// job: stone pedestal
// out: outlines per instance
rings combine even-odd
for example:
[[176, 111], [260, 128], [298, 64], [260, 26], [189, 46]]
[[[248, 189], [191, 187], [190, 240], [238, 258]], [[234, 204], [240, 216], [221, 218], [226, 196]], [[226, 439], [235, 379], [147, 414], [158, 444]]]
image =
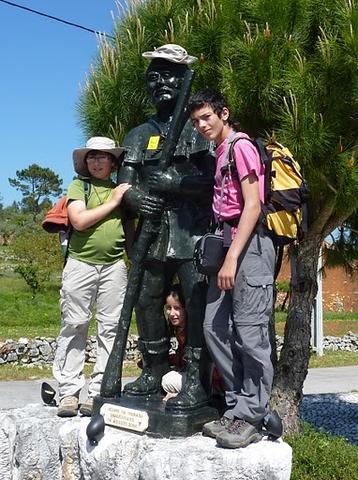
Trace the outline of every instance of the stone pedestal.
[[70, 423], [74, 427], [80, 421], [79, 417], [71, 420], [61, 419], [56, 415], [57, 409], [53, 407], [48, 407], [38, 404], [30, 404], [25, 408], [0, 411], [0, 480], [36, 479], [47, 480], [62, 480], [62, 467], [61, 463], [59, 429], [66, 423]]
[[147, 435], [159, 438], [164, 438], [187, 437], [201, 431], [203, 424], [219, 418], [217, 409], [207, 406], [187, 411], [177, 412], [167, 411], [161, 395], [152, 395], [147, 397], [143, 396], [123, 396], [117, 399], [112, 399], [104, 398], [99, 396], [95, 398], [94, 411], [100, 413], [102, 405], [107, 404], [126, 408], [140, 412], [145, 412], [148, 417], [148, 427], [144, 430]]
[[[265, 439], [244, 449], [230, 450], [217, 447], [215, 440], [198, 434], [186, 438], [168, 439], [157, 439], [106, 426], [104, 436], [95, 447], [90, 445], [86, 435], [86, 429], [89, 419], [83, 419], [80, 424], [73, 427], [68, 426], [60, 431], [60, 444], [73, 445], [73, 452], [71, 460], [72, 475], [76, 475], [79, 470], [83, 480], [140, 480], [289, 480], [291, 472], [291, 448], [281, 440], [271, 441]], [[77, 475], [69, 478], [78, 479]]]
[[104, 434], [97, 446], [92, 446], [87, 438], [86, 429], [90, 419], [77, 417], [70, 419], [62, 419], [56, 416], [56, 409], [36, 404], [24, 408], [0, 412], [0, 480], [36, 479], [49, 480], [290, 480], [292, 454], [290, 446], [280, 440], [272, 442], [265, 439], [244, 449], [232, 450], [218, 448], [214, 439], [203, 437], [199, 433], [186, 438], [169, 439], [165, 438], [154, 438], [144, 434], [138, 434], [106, 426]]

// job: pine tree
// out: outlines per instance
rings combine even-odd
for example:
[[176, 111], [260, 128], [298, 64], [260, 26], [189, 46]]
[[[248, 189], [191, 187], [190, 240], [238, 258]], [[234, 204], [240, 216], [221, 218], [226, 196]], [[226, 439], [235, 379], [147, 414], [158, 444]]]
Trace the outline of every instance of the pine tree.
[[197, 71], [194, 90], [207, 86], [219, 87], [228, 98], [232, 112], [239, 119], [243, 129], [254, 136], [274, 136], [288, 146], [302, 166], [310, 187], [310, 226], [305, 239], [293, 250], [296, 266], [283, 347], [276, 368], [272, 403], [284, 418], [286, 433], [299, 430], [299, 408], [310, 355], [310, 322], [312, 305], [317, 289], [316, 274], [319, 250], [324, 238], [351, 215], [357, 209], [358, 189], [357, 152], [358, 122], [358, 8], [355, 0], [233, 0], [137, 0], [122, 15], [115, 26], [115, 43], [102, 42], [97, 63], [92, 69], [79, 102], [79, 113], [86, 135], [108, 135], [120, 142], [127, 131], [144, 120], [152, 110], [145, 89], [144, 76], [147, 64], [140, 54], [166, 43], [178, 43], [202, 60], [193, 68]]
[[9, 178], [9, 184], [21, 192], [23, 196], [22, 203], [25, 212], [30, 212], [32, 215], [34, 223], [38, 215], [43, 208], [48, 208], [51, 203], [50, 199], [54, 196], [59, 196], [62, 192], [61, 183], [62, 185], [62, 179], [54, 172], [48, 168], [44, 168], [36, 164], [32, 164], [26, 169], [16, 171], [16, 178]]

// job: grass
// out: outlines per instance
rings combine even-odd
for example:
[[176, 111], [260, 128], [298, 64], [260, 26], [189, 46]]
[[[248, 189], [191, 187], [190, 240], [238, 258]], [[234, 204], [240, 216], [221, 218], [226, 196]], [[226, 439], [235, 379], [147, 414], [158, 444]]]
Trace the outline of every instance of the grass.
[[[358, 312], [324, 312], [323, 327], [323, 332], [324, 336], [337, 336], [341, 337], [351, 330], [354, 333], [358, 333]], [[287, 314], [288, 313], [279, 311], [275, 313], [275, 321], [276, 333], [281, 336], [283, 335]]]
[[321, 368], [332, 367], [351, 366], [358, 365], [358, 352], [340, 351], [332, 351], [326, 350], [323, 356], [320, 357], [315, 354], [311, 355], [309, 363], [309, 368]]
[[293, 459], [291, 480], [358, 480], [358, 447], [350, 444], [346, 440], [341, 437], [333, 436], [321, 431], [316, 431], [308, 424], [304, 422], [300, 433], [290, 437], [286, 437], [285, 440], [292, 447], [293, 453]]
[[[53, 337], [56, 338], [59, 332], [60, 326], [59, 295], [60, 285], [54, 281], [47, 287], [46, 291], [39, 292], [33, 300], [30, 291], [23, 280], [14, 274], [8, 273], [6, 274], [0, 274], [0, 302], [1, 306], [0, 315], [0, 323], [1, 327], [0, 336], [0, 341], [11, 338], [16, 339], [22, 337], [33, 338], [37, 336]], [[95, 334], [95, 322], [91, 321], [89, 335]], [[134, 321], [130, 328], [130, 334], [136, 334], [136, 326]]]
[[[13, 273], [0, 274], [0, 323], [1, 327], [0, 340], [10, 338], [31, 337], [40, 336], [57, 337], [60, 326], [59, 297], [59, 282], [54, 282], [49, 285], [46, 291], [38, 293], [35, 299], [31, 299], [31, 293], [23, 280]], [[349, 331], [358, 332], [358, 312], [344, 312], [340, 313], [330, 312], [324, 312], [324, 335], [342, 336]], [[283, 335], [286, 318], [286, 312], [276, 312], [276, 331], [278, 335]], [[136, 334], [136, 324], [132, 322], [129, 334]], [[95, 334], [95, 325], [93, 321], [90, 327], [90, 334]]]
[[8, 338], [33, 337], [40, 335], [43, 336], [56, 337], [58, 333], [60, 324], [60, 316], [58, 302], [59, 297], [58, 292], [58, 287], [51, 286], [44, 292], [39, 293], [33, 300], [31, 294], [21, 283], [22, 282], [15, 278], [5, 282], [1, 281], [0, 294], [0, 300], [2, 307], [0, 313], [0, 318], [1, 330], [0, 334], [2, 339]]
[[[15, 380], [32, 380], [52, 377], [52, 369], [51, 365], [37, 366], [29, 366], [10, 363], [1, 365], [0, 366], [0, 381]], [[323, 357], [318, 357], [313, 354], [310, 359], [309, 368], [315, 368], [334, 367], [354, 365], [358, 365], [358, 352], [326, 352]], [[128, 377], [136, 377], [139, 375], [140, 371], [135, 362], [124, 362], [123, 369], [123, 376]], [[86, 377], [90, 376], [93, 366], [90, 364], [86, 364], [84, 371]]]
[[[327, 311], [325, 312], [324, 313], [324, 320], [327, 321], [351, 321], [356, 322], [358, 319], [358, 312], [333, 312]], [[275, 315], [276, 323], [281, 323], [286, 321], [287, 316], [287, 312], [278, 310], [280, 311], [276, 311]]]
[[[52, 365], [36, 366], [27, 366], [10, 363], [8, 364], [0, 365], [0, 381], [21, 380], [32, 380], [52, 378]], [[128, 377], [135, 377], [139, 376], [140, 371], [135, 362], [124, 362], [123, 369], [123, 376]], [[92, 364], [86, 364], [84, 370], [84, 375], [88, 378], [92, 372], [93, 366]]]

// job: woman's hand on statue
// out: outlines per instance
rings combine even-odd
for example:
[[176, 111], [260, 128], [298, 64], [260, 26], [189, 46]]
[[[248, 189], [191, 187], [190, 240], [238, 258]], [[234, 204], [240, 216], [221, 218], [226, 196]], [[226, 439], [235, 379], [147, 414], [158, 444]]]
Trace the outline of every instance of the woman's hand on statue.
[[113, 189], [112, 196], [112, 200], [118, 205], [120, 205], [122, 201], [124, 193], [131, 188], [131, 185], [127, 183], [122, 183]]

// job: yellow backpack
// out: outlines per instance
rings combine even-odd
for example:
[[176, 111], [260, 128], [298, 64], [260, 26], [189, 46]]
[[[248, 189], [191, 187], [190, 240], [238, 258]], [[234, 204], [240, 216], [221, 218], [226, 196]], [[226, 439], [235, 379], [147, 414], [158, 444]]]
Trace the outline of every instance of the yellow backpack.
[[[282, 246], [302, 239], [304, 233], [307, 229], [307, 211], [308, 189], [307, 184], [302, 175], [300, 166], [287, 148], [276, 142], [271, 142], [265, 145], [260, 139], [249, 140], [254, 144], [260, 155], [261, 162], [265, 167], [265, 186], [264, 190], [265, 198], [262, 208], [261, 221], [272, 238], [275, 246]], [[242, 138], [248, 138], [239, 136], [232, 139], [228, 149], [228, 169], [235, 169], [234, 145]]]

